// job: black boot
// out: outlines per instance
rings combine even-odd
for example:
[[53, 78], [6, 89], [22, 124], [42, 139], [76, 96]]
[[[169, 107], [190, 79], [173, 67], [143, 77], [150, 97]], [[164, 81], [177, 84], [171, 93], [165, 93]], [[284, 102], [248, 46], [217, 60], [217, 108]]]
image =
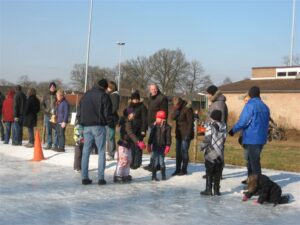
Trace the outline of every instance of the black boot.
[[165, 173], [166, 168], [165, 167], [161, 167], [161, 172], [162, 180], [166, 180], [166, 171]]
[[153, 159], [151, 156], [150, 161], [150, 162], [147, 166], [143, 167], [145, 170], [152, 171], [153, 163]]
[[160, 181], [159, 180], [157, 177], [156, 172], [157, 172], [156, 168], [153, 168], [152, 171], [152, 180], [156, 181]]
[[176, 155], [176, 169], [172, 174], [172, 176], [178, 175], [179, 174], [181, 170], [181, 166], [182, 158], [180, 156]]
[[178, 175], [180, 176], [188, 174], [187, 173], [188, 159], [183, 159], [183, 162], [182, 169]]
[[204, 191], [200, 192], [201, 195], [205, 195], [210, 196], [212, 195], [212, 178], [211, 176], [207, 176], [206, 179], [206, 189]]
[[220, 196], [221, 195], [220, 190], [220, 181], [221, 177], [219, 176], [215, 176], [214, 179], [214, 183], [213, 187], [214, 191], [214, 195]]

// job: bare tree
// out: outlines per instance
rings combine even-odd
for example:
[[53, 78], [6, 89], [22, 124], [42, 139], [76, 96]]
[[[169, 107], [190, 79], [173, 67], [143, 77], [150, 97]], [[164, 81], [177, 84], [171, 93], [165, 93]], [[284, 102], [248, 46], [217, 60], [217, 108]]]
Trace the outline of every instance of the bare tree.
[[162, 92], [168, 95], [170, 95], [174, 93], [176, 87], [180, 86], [182, 82], [182, 79], [184, 79], [184, 75], [188, 67], [188, 63], [185, 58], [184, 54], [179, 49], [175, 50], [162, 49], [157, 52], [149, 58], [149, 73], [152, 74], [152, 81], [157, 83], [161, 88]]
[[[300, 58], [299, 54], [295, 54], [297, 55], [293, 56], [293, 60], [292, 65], [295, 66], [299, 66], [300, 64]], [[283, 59], [283, 64], [287, 66], [289, 66], [290, 60], [291, 59], [287, 56], [284, 56]]]
[[[110, 80], [115, 80], [116, 74], [115, 70], [108, 68], [102, 68], [89, 66], [87, 82], [87, 87], [88, 89], [92, 87], [96, 84], [96, 82], [103, 78], [106, 78]], [[79, 90], [83, 91], [84, 90], [85, 82], [85, 64], [75, 64], [72, 71], [71, 70], [71, 75], [72, 85], [75, 90]]]
[[223, 80], [222, 85], [233, 83], [232, 82], [232, 80], [228, 77], [227, 77]]
[[22, 86], [22, 87], [26, 89], [31, 87], [35, 88], [37, 85], [38, 84], [34, 81], [32, 81], [30, 80], [28, 75], [23, 75], [18, 78], [18, 82], [17, 83]]
[[204, 70], [200, 62], [195, 60], [193, 60], [188, 66], [185, 78], [181, 80], [182, 85], [181, 86], [181, 91], [185, 92], [187, 94], [193, 94], [195, 93], [201, 88], [202, 84], [202, 76], [204, 79]]
[[5, 79], [0, 79], [0, 86], [14, 86], [14, 83], [10, 82]]
[[150, 82], [151, 76], [148, 71], [148, 59], [145, 57], [138, 57], [137, 59], [133, 60], [129, 60], [127, 61], [122, 65], [123, 77], [121, 84], [123, 88], [125, 87], [129, 89], [132, 89], [145, 90]]

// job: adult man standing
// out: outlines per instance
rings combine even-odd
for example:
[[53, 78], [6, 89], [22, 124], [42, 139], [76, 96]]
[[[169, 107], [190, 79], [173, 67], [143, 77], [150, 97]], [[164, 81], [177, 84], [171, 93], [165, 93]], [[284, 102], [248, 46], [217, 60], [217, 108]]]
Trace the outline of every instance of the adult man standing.
[[245, 105], [238, 121], [229, 132], [229, 135], [233, 136], [237, 132], [242, 129], [242, 134], [243, 138], [242, 142], [245, 150], [245, 154], [248, 160], [247, 165], [248, 172], [252, 175], [257, 175], [261, 174], [260, 155], [264, 145], [267, 141], [269, 123], [270, 113], [269, 109], [261, 99], [260, 96], [260, 89], [256, 86], [252, 86], [248, 92], [250, 99]]
[[[166, 118], [168, 118], [168, 99], [165, 95], [161, 93], [157, 85], [155, 84], [150, 84], [149, 89], [150, 95], [148, 105], [148, 125], [150, 129], [151, 130], [155, 121], [156, 113], [159, 111], [164, 111], [166, 114]], [[151, 156], [150, 162], [151, 163], [143, 168], [150, 171], [152, 171], [152, 158]]]
[[13, 133], [13, 138], [12, 145], [22, 145], [23, 131], [23, 124], [24, 114], [26, 102], [26, 95], [23, 93], [22, 88], [20, 85], [17, 85], [15, 89], [16, 93], [14, 97], [14, 114]]
[[112, 112], [112, 104], [109, 96], [106, 92], [107, 86], [108, 88], [108, 83], [106, 79], [101, 79], [92, 89], [86, 92], [79, 103], [79, 107], [77, 113], [77, 117], [78, 121], [83, 127], [84, 145], [83, 149], [82, 164], [82, 173], [81, 173], [83, 185], [91, 184], [92, 180], [89, 177], [88, 173], [89, 161], [89, 157], [92, 150], [92, 145], [94, 141], [96, 145], [98, 150], [98, 185], [105, 185], [106, 183], [104, 178], [105, 162], [105, 148], [106, 130], [105, 126], [114, 127], [114, 122]]
[[116, 125], [118, 124], [119, 118], [118, 113], [120, 98], [119, 93], [117, 90], [117, 84], [113, 81], [109, 81], [107, 91], [110, 97], [112, 104], [112, 111], [114, 122], [114, 127], [112, 128], [111, 129], [108, 125], [106, 128], [106, 133], [107, 131], [106, 138], [106, 144], [107, 156], [107, 160], [113, 160], [116, 149], [115, 137]]
[[[56, 100], [57, 102], [56, 95], [56, 89], [57, 87], [55, 82], [51, 82], [49, 85], [49, 93], [46, 94], [43, 98], [42, 102], [42, 106], [44, 110], [44, 125], [46, 129], [47, 136], [46, 140], [47, 144], [45, 148], [43, 148], [47, 150], [51, 149], [56, 150], [58, 149], [58, 136], [56, 128], [56, 124], [53, 124], [54, 121], [51, 122], [51, 118], [56, 116], [55, 108]], [[52, 129], [54, 129], [54, 141], [52, 138]], [[52, 145], [53, 142], [53, 147]]]

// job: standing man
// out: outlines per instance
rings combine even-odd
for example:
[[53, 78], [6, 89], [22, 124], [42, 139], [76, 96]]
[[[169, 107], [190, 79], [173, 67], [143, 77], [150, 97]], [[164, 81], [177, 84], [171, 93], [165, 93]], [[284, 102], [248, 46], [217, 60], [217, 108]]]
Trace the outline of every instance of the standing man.
[[108, 83], [106, 79], [101, 79], [92, 89], [86, 92], [79, 103], [79, 107], [77, 113], [77, 117], [79, 124], [83, 126], [84, 145], [83, 149], [82, 164], [82, 184], [87, 185], [92, 183], [92, 181], [89, 177], [88, 173], [89, 161], [89, 157], [92, 150], [92, 145], [94, 141], [96, 145], [98, 150], [98, 185], [106, 185], [106, 182], [104, 178], [105, 164], [105, 148], [106, 130], [105, 126], [114, 127], [114, 122], [112, 112], [112, 104], [109, 96], [106, 92], [107, 86], [108, 88]]
[[116, 149], [115, 136], [116, 125], [118, 124], [119, 118], [118, 113], [120, 98], [119, 93], [117, 90], [117, 84], [113, 81], [109, 81], [107, 91], [110, 97], [112, 104], [112, 112], [114, 124], [114, 127], [112, 128], [108, 126], [106, 126], [106, 133], [107, 131], [106, 138], [106, 148], [108, 156], [107, 155], [107, 160], [113, 160]]
[[[42, 106], [44, 110], [44, 125], [46, 129], [47, 136], [46, 140], [47, 144], [45, 148], [43, 148], [47, 150], [51, 149], [57, 151], [58, 147], [58, 136], [56, 128], [56, 124], [51, 123], [51, 117], [55, 117], [56, 113], [55, 109], [56, 105], [55, 106], [57, 100], [56, 95], [56, 90], [57, 86], [56, 86], [55, 82], [51, 82], [49, 86], [49, 93], [46, 94], [43, 98], [42, 102]], [[52, 140], [52, 129], [54, 129], [54, 139], [52, 143]], [[53, 142], [53, 147], [52, 145]]]
[[[150, 130], [155, 126], [153, 125], [156, 119], [156, 113], [159, 111], [164, 111], [166, 114], [166, 118], [168, 118], [168, 99], [165, 95], [161, 93], [157, 85], [158, 84], [151, 84], [149, 85], [149, 89], [150, 95], [148, 105], [148, 125]], [[152, 172], [153, 158], [151, 155], [150, 164], [143, 168]]]
[[[215, 85], [212, 85], [207, 88], [208, 98], [211, 103], [208, 110], [208, 114], [209, 122], [211, 122], [211, 114], [214, 110], [218, 110], [222, 112], [222, 117], [220, 122], [225, 123], [226, 127], [227, 126], [228, 114], [228, 110], [226, 102], [226, 98], [222, 93]], [[224, 164], [224, 159], [223, 162], [222, 170], [223, 172]], [[206, 174], [202, 177], [205, 179], [206, 178]]]
[[194, 138], [194, 119], [193, 110], [191, 104], [184, 100], [179, 97], [174, 97], [173, 100], [174, 109], [172, 113], [172, 119], [176, 121], [176, 132], [175, 130], [176, 136], [176, 169], [171, 176], [180, 175], [187, 175], [187, 170], [189, 159], [189, 148], [191, 140]]
[[4, 127], [2, 122], [3, 118], [2, 117], [2, 113], [3, 103], [5, 99], [5, 97], [1, 92], [0, 90], [0, 127], [1, 141], [4, 141], [5, 134], [4, 131]]
[[245, 151], [245, 156], [248, 158], [247, 167], [249, 175], [257, 175], [261, 174], [260, 155], [264, 145], [267, 141], [269, 123], [270, 113], [269, 109], [265, 103], [261, 100], [260, 95], [260, 87], [254, 86], [250, 88], [248, 92], [250, 99], [245, 105], [238, 121], [229, 132], [229, 135], [233, 136], [238, 131], [242, 130], [242, 136], [243, 138], [242, 143], [244, 147]]
[[20, 85], [17, 85], [15, 89], [16, 93], [14, 97], [14, 114], [13, 133], [13, 138], [12, 145], [22, 145], [23, 131], [23, 124], [24, 114], [26, 103], [26, 95], [23, 93], [22, 88]]

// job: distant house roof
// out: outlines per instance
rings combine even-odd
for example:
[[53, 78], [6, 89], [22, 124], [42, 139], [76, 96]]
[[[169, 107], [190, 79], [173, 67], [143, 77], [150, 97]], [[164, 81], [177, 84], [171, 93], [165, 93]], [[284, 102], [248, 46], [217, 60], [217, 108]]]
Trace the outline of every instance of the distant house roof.
[[249, 90], [252, 86], [256, 86], [260, 87], [262, 93], [263, 92], [276, 93], [282, 92], [280, 93], [289, 92], [300, 92], [300, 79], [284, 79], [262, 80], [250, 80], [246, 79], [248, 80], [244, 80], [220, 86], [219, 89], [224, 93], [236, 93], [245, 92]]

